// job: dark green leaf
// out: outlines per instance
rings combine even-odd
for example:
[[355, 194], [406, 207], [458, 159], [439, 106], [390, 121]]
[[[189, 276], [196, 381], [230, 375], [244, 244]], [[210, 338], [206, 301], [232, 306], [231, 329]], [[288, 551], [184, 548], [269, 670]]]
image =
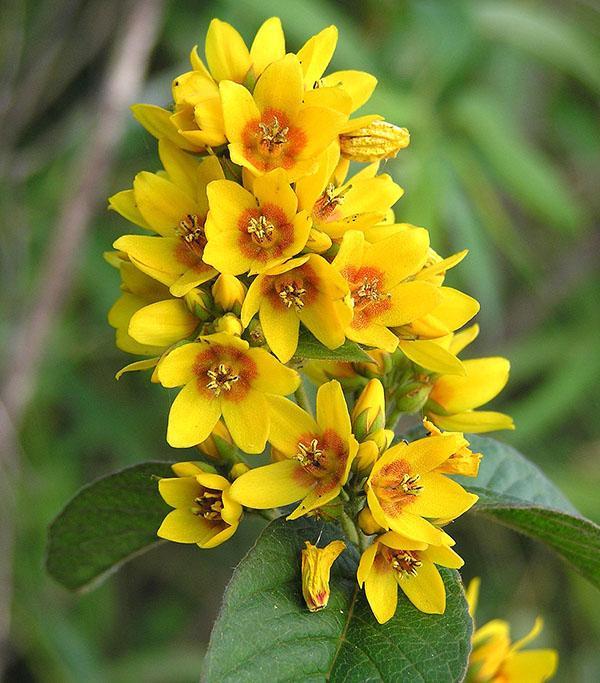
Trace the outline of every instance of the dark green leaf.
[[357, 344], [348, 340], [341, 346], [336, 349], [329, 349], [316, 339], [311, 333], [304, 329], [300, 331], [298, 347], [295, 355], [300, 358], [354, 362], [372, 362], [372, 358]]
[[481, 496], [473, 511], [488, 516], [513, 529], [542, 541], [553, 549], [574, 568], [594, 584], [600, 587], [600, 527], [580, 515], [558, 489], [543, 475], [541, 471], [510, 446], [486, 437], [469, 436], [471, 448], [484, 454], [479, 474], [476, 479], [456, 477], [468, 490]]
[[126, 469], [98, 480], [82, 488], [53, 522], [49, 530], [47, 570], [58, 582], [70, 589], [81, 589], [89, 586], [90, 582], [99, 580], [133, 556], [160, 542], [156, 532], [169, 509], [160, 496], [153, 475], [164, 477], [173, 475], [167, 462], [146, 462]]
[[385, 625], [378, 625], [356, 581], [357, 552], [353, 547], [346, 550], [333, 566], [330, 603], [324, 611], [310, 614], [301, 599], [300, 552], [306, 539], [323, 545], [342, 534], [335, 527], [304, 519], [292, 523], [280, 518], [265, 529], [254, 547], [236, 569], [225, 594], [223, 606], [212, 635], [203, 679], [209, 683], [269, 681], [395, 681], [461, 681], [465, 673], [472, 627], [458, 573], [443, 569], [448, 601], [445, 615], [425, 615], [415, 609], [401, 593], [396, 616]]

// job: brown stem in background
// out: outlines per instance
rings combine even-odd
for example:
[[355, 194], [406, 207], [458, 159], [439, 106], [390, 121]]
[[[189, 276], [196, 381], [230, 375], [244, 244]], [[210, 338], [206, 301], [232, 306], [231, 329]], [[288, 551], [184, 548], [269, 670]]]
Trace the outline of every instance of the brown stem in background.
[[137, 0], [131, 7], [107, 69], [90, 124], [90, 139], [73, 165], [70, 181], [65, 183], [65, 195], [56, 225], [49, 233], [51, 240], [40, 268], [38, 281], [29, 300], [32, 305], [25, 313], [6, 351], [7, 364], [0, 402], [0, 678], [6, 665], [12, 591], [12, 564], [15, 530], [15, 509], [20, 453], [18, 429], [33, 392], [51, 331], [58, 319], [71, 288], [76, 268], [76, 259], [95, 210], [103, 199], [110, 169], [125, 127], [127, 108], [140, 90], [148, 62], [159, 30], [164, 0]]

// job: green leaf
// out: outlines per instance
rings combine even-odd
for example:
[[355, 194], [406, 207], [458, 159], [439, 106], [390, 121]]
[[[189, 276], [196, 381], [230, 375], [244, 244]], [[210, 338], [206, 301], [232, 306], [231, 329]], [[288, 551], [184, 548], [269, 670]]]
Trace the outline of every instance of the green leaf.
[[97, 480], [82, 488], [67, 505], [50, 526], [46, 566], [50, 575], [65, 587], [73, 590], [90, 587], [91, 582], [96, 583], [133, 556], [140, 553], [162, 541], [155, 535], [164, 517], [170, 509], [160, 497], [154, 476], [172, 476], [172, 470], [167, 462], [148, 462], [131, 467]]
[[512, 447], [490, 438], [470, 435], [471, 449], [484, 453], [478, 478], [455, 477], [464, 487], [481, 497], [473, 511], [487, 516], [509, 527], [543, 542], [554, 550], [566, 561], [596, 586], [600, 587], [600, 527], [580, 515], [572, 505], [535, 465], [529, 462]]
[[358, 553], [351, 544], [332, 567], [331, 596], [327, 609], [311, 614], [304, 605], [301, 594], [300, 553], [306, 539], [323, 545], [343, 534], [336, 527], [305, 519], [290, 523], [280, 518], [269, 525], [235, 571], [225, 594], [222, 608], [211, 637], [203, 680], [209, 683], [267, 681], [395, 681], [461, 681], [465, 673], [472, 627], [458, 573], [448, 570], [442, 570], [447, 592], [447, 608], [444, 615], [426, 615], [415, 609], [400, 592], [396, 616], [383, 626], [377, 623], [356, 580]]
[[299, 341], [295, 356], [302, 358], [322, 360], [327, 360], [351, 362], [372, 362], [372, 358], [357, 344], [349, 340], [339, 347], [333, 350], [326, 347], [320, 342], [307, 330], [301, 329], [299, 337]]

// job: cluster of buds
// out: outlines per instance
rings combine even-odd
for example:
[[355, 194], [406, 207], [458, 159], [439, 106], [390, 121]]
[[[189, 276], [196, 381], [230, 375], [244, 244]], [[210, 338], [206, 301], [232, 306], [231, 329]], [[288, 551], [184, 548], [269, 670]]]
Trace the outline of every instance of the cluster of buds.
[[[136, 119], [158, 140], [159, 171], [137, 173], [131, 187], [110, 197], [110, 208], [142, 230], [117, 238], [106, 260], [120, 271], [123, 292], [108, 314], [119, 349], [139, 357], [120, 371], [151, 370], [151, 381], [179, 390], [170, 409], [166, 439], [173, 448], [197, 447], [200, 459], [175, 464], [173, 477], [159, 481], [160, 495], [173, 508], [157, 532], [164, 539], [210, 548], [233, 536], [246, 511], [283, 510], [291, 521], [306, 514], [341, 523], [348, 540], [364, 548], [357, 575], [380, 622], [394, 615], [398, 585], [419, 610], [443, 613], [446, 595], [436, 566], [457, 567], [463, 564], [443, 526], [470, 508], [477, 499], [446, 475], [460, 473], [475, 477], [479, 462], [461, 433], [512, 426], [508, 416], [475, 410], [497, 394], [508, 379], [508, 362], [495, 358], [462, 361], [456, 356], [476, 336], [476, 327], [460, 330], [480, 309], [475, 299], [444, 284], [446, 272], [464, 258], [466, 250], [442, 259], [431, 247], [428, 229], [396, 221], [392, 207], [404, 192], [379, 165], [409, 145], [409, 132], [370, 114], [355, 116], [376, 88], [376, 78], [362, 71], [326, 72], [337, 42], [337, 28], [330, 26], [311, 38], [296, 53], [287, 52], [280, 20], [274, 17], [262, 24], [250, 48], [231, 25], [213, 19], [207, 34], [204, 62], [195, 46], [190, 55], [191, 69], [173, 80], [171, 109], [141, 103], [133, 108]], [[303, 593], [310, 611], [327, 606], [330, 566], [346, 546], [341, 539], [323, 549], [308, 541], [302, 555]], [[413, 441], [394, 440], [399, 416], [423, 412], [429, 435]], [[302, 374], [318, 385], [315, 412], [306, 398]], [[348, 347], [365, 355], [361, 363], [346, 362]], [[271, 463], [253, 467], [252, 454], [268, 454]]]

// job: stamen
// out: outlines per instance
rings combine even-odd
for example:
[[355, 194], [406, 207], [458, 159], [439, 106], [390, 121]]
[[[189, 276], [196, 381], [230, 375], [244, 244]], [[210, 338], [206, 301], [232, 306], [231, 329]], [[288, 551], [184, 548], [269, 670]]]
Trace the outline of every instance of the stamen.
[[320, 467], [320, 462], [323, 455], [323, 450], [319, 448], [318, 440], [316, 438], [311, 440], [309, 446], [301, 442], [298, 443], [298, 451], [294, 457], [300, 462], [300, 464], [306, 467]]
[[201, 217], [194, 214], [188, 214], [183, 218], [175, 229], [175, 233], [179, 236], [190, 250], [198, 256], [202, 256], [203, 250], [206, 245], [206, 240]]
[[349, 190], [351, 186], [349, 186], [342, 191], [336, 194], [337, 189], [334, 184], [329, 183], [323, 192], [317, 200], [314, 207], [314, 212], [321, 218], [325, 219], [334, 211], [337, 206], [342, 204], [345, 200], [345, 193]]
[[365, 277], [361, 285], [355, 292], [356, 297], [360, 300], [361, 299], [373, 302], [380, 301], [391, 297], [391, 293], [383, 293], [379, 292], [379, 280], [376, 278], [371, 278]]
[[258, 244], [262, 244], [266, 240], [270, 242], [274, 231], [274, 226], [262, 213], [258, 218], [252, 217], [248, 220], [247, 231]]
[[223, 507], [222, 496], [222, 492], [206, 489], [202, 494], [202, 495], [194, 499], [194, 502], [197, 507], [193, 508], [192, 510], [195, 515], [204, 517], [205, 519], [212, 520], [216, 520], [221, 519], [221, 514]]
[[304, 306], [304, 297], [306, 293], [306, 289], [298, 286], [294, 283], [289, 283], [282, 286], [282, 287], [278, 292], [279, 297], [287, 308], [294, 306], [297, 311], [301, 311]]
[[399, 487], [405, 494], [414, 496], [419, 494], [424, 487], [418, 483], [420, 479], [420, 475], [417, 474], [412, 476], [408, 474], [404, 474], [400, 482]]
[[270, 153], [276, 147], [287, 142], [288, 140], [287, 136], [289, 132], [289, 127], [282, 127], [277, 117], [278, 116], [273, 116], [272, 123], [268, 125], [262, 122], [259, 123], [258, 126], [262, 134], [260, 138], [260, 143], [266, 147]]
[[223, 390], [230, 391], [233, 384], [239, 380], [240, 376], [232, 373], [232, 369], [224, 364], [222, 363], [210, 370], [206, 373], [210, 380], [206, 385], [208, 389], [212, 390], [215, 396], [219, 396]]
[[416, 576], [418, 572], [418, 568], [422, 567], [422, 563], [412, 551], [394, 550], [390, 552], [391, 556], [391, 565], [394, 570], [408, 578]]

